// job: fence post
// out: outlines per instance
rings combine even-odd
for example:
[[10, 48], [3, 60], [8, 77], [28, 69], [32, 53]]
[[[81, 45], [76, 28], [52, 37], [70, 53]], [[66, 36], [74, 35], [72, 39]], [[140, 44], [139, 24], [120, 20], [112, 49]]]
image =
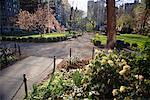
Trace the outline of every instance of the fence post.
[[70, 66], [71, 64], [71, 58], [72, 60], [71, 56], [73, 55], [71, 53], [72, 51], [70, 47]]
[[93, 46], [92, 55], [92, 59], [94, 59], [95, 49]]
[[8, 49], [6, 49], [2, 51], [4, 55], [4, 60], [5, 58], [4, 62], [5, 60], [5, 64], [8, 64], [7, 56], [6, 51]]
[[17, 46], [15, 42], [14, 46], [15, 50], [15, 54], [17, 50]]
[[28, 96], [27, 83], [26, 74], [23, 74], [23, 78], [25, 89], [25, 98], [29, 97]]
[[56, 72], [55, 71], [56, 65], [56, 57], [54, 55], [54, 61], [53, 72], [52, 73]]
[[21, 56], [21, 52], [19, 44], [18, 46], [18, 50], [19, 56]]

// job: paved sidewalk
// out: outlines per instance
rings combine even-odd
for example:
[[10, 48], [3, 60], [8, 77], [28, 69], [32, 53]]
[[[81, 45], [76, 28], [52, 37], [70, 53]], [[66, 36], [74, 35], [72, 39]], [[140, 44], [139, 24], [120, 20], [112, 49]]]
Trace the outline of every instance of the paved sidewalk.
[[[19, 87], [23, 80], [23, 74], [26, 74], [27, 76], [28, 81], [27, 82], [28, 86], [28, 90], [32, 88], [32, 84], [35, 83], [42, 81], [48, 74], [52, 72], [53, 68], [53, 58], [43, 57], [42, 57], [31, 56], [27, 58], [21, 61], [20, 61], [13, 65], [1, 71], [0, 72], [0, 100], [11, 100], [12, 97], [15, 93]], [[25, 92], [24, 91], [24, 83], [23, 85], [19, 91], [18, 93], [13, 100], [22, 100], [24, 96]], [[62, 59], [56, 59], [56, 65], [62, 61]]]

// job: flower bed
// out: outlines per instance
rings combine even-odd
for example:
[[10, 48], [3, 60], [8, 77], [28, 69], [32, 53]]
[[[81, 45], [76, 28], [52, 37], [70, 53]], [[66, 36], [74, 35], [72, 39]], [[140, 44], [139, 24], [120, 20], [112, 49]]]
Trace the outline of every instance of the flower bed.
[[[65, 99], [63, 100], [72, 99], [98, 99], [96, 100], [105, 99], [114, 99], [118, 100], [131, 99], [146, 99], [150, 98], [150, 80], [149, 75], [150, 77], [149, 63], [150, 57], [148, 53], [149, 53], [150, 49], [150, 45], [146, 46], [145, 45], [145, 49], [138, 53], [139, 56], [137, 57], [137, 52], [133, 53], [129, 53], [124, 51], [119, 52], [116, 50], [113, 51], [109, 50], [110, 51], [101, 50], [103, 51], [95, 50], [95, 55], [96, 53], [94, 60], [91, 61], [89, 65], [69, 71], [70, 72], [62, 71], [57, 71], [50, 77], [52, 78], [48, 80], [39, 85], [35, 85], [34, 84], [33, 89], [34, 90], [29, 93], [29, 97], [26, 99], [36, 99], [40, 100], [53, 99]], [[143, 57], [141, 58], [138, 57]]]
[[7, 48], [0, 48], [0, 70], [1, 70], [5, 68], [9, 65], [10, 65], [18, 60], [18, 58], [16, 54], [17, 53], [12, 50]]

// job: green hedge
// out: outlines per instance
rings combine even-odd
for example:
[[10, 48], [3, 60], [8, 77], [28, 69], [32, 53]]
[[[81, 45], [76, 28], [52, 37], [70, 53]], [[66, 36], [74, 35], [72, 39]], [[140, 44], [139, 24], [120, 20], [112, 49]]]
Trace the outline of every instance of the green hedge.
[[100, 38], [101, 38], [99, 34], [97, 33], [92, 40], [92, 43], [96, 46], [101, 46], [101, 42]]
[[81, 36], [83, 35], [74, 31], [72, 32], [71, 33], [64, 36], [52, 37], [29, 37], [31, 36], [27, 37], [20, 37], [8, 36], [4, 36], [0, 39], [3, 41], [8, 41], [23, 42], [32, 42], [36, 43], [37, 41], [37, 43], [42, 42], [55, 42], [64, 41], [70, 38], [67, 37], [76, 38], [80, 36]]
[[51, 37], [47, 38], [41, 37], [43, 38], [38, 38], [34, 37], [36, 38], [31, 37], [25, 38], [11, 37], [2, 37], [2, 41], [9, 41], [22, 42], [32, 42], [36, 43], [41, 42], [56, 42], [63, 41], [67, 40], [67, 36], [62, 36], [64, 37]]

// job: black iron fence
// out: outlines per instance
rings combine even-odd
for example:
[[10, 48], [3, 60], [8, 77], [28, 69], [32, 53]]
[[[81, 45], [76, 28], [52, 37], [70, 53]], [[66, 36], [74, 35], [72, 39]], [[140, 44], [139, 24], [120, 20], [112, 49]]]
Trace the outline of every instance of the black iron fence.
[[0, 46], [0, 64], [1, 62], [0, 66], [0, 70], [1, 70], [7, 66], [8, 65], [17, 60], [21, 57], [22, 54], [21, 53], [20, 45], [15, 43], [14, 44], [14, 45], [10, 47], [6, 47], [4, 44], [4, 46]]
[[[3, 77], [7, 77], [7, 78], [19, 80], [21, 83], [20, 84], [14, 93], [14, 94], [11, 98], [11, 100], [14, 100], [16, 96], [19, 92], [19, 91], [24, 84], [25, 98], [29, 97], [28, 96], [28, 84], [27, 83], [29, 82], [34, 84], [35, 82], [36, 81], [32, 81], [35, 79], [44, 74], [45, 74], [45, 73], [49, 68], [53, 67], [52, 71], [48, 73], [50, 73], [52, 76], [54, 74], [56, 66], [56, 58], [54, 55], [53, 60], [41, 73], [39, 73], [33, 77], [29, 78], [28, 79], [26, 73], [25, 75], [24, 73], [22, 78], [17, 78], [10, 76], [1, 76]], [[69, 59], [71, 65], [72, 61], [71, 63], [72, 60], [71, 59], [73, 55], [72, 56], [73, 52], [72, 54], [73, 49], [71, 47], [69, 50], [69, 57], [70, 61]], [[93, 60], [94, 56], [95, 48], [93, 47], [91, 54], [91, 57]], [[59, 58], [62, 59], [67, 59], [65, 58]], [[51, 56], [50, 58], [52, 58]]]

